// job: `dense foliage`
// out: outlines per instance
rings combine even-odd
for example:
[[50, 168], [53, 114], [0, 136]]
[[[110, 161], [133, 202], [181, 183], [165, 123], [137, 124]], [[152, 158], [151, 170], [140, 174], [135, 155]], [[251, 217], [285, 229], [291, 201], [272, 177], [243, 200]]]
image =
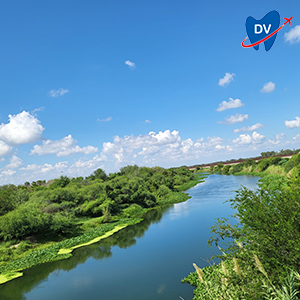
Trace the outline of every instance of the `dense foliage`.
[[216, 166], [213, 171], [225, 174], [256, 174], [262, 175], [258, 189], [253, 191], [243, 187], [239, 189], [233, 199], [228, 200], [236, 211], [235, 218], [239, 220], [238, 225], [232, 225], [227, 218], [218, 219], [211, 229], [213, 234], [208, 244], [216, 244], [224, 254], [217, 256], [222, 262], [217, 265], [213, 265], [202, 270], [195, 265], [196, 272], [188, 276], [185, 280], [196, 287], [194, 299], [299, 299], [300, 275], [297, 273], [300, 269], [300, 154], [296, 154], [289, 160], [278, 157], [270, 157], [257, 162], [248, 160], [243, 163], [230, 166]]
[[[262, 173], [269, 169], [269, 173], [281, 174], [282, 175], [289, 173], [293, 168], [300, 169], [300, 154], [292, 155], [292, 158], [284, 158], [271, 156], [257, 161], [253, 159], [247, 159], [240, 163], [224, 164], [219, 163], [217, 166], [211, 166], [209, 170], [212, 173], [216, 173], [228, 175], [231, 174], [239, 175], [244, 174], [249, 174]], [[269, 168], [269, 167], [273, 166], [273, 169]]]
[[[139, 221], [141, 217], [149, 209], [171, 203], [184, 201], [189, 198], [187, 194], [181, 192], [196, 184], [200, 179], [185, 167], [166, 169], [158, 167], [149, 168], [145, 167], [139, 167], [135, 165], [121, 168], [120, 172], [107, 175], [103, 170], [97, 169], [88, 177], [69, 178], [65, 176], [46, 182], [41, 180], [19, 186], [7, 185], [0, 187], [0, 270], [14, 270], [16, 263], [11, 262], [21, 258], [23, 268], [45, 261], [50, 261], [54, 259], [58, 259], [56, 250], [62, 245], [74, 246], [78, 242], [87, 242], [101, 233], [113, 228], [119, 224], [133, 224]], [[37, 251], [42, 251], [47, 257], [39, 256]], [[56, 247], [48, 248], [55, 242]], [[42, 245], [48, 245], [47, 249]]]

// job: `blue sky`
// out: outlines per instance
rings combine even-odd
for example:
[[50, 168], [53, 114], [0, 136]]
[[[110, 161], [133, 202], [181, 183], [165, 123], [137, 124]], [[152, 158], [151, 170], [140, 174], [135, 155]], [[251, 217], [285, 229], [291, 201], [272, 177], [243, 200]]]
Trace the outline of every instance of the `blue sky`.
[[[1, 104], [0, 115], [0, 184], [12, 183], [17, 184], [42, 179], [46, 180], [64, 175], [71, 176], [87, 176], [101, 166], [107, 173], [118, 171], [120, 167], [130, 164], [166, 167], [199, 164], [207, 162], [260, 155], [261, 151], [300, 148], [300, 98], [300, 1], [151, 1], [22, 1], [0, 1], [1, 20], [0, 93]], [[271, 10], [277, 10], [281, 18], [280, 25], [284, 22], [284, 17], [293, 17], [292, 26], [286, 26], [278, 33], [273, 47], [266, 53], [262, 44], [259, 51], [241, 47], [242, 40], [247, 37], [245, 23], [247, 17], [252, 16], [258, 20]]]

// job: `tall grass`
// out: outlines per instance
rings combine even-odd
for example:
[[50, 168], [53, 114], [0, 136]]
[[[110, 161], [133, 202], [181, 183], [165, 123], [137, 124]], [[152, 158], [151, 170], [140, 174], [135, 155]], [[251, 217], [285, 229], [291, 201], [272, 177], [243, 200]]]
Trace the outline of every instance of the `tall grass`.
[[[299, 273], [292, 271], [290, 273], [285, 280], [284, 284], [280, 286], [275, 286], [270, 280], [268, 275], [258, 257], [254, 255], [253, 260], [254, 266], [261, 275], [255, 273], [249, 263], [244, 269], [237, 258], [224, 261], [217, 265], [213, 265], [201, 269], [194, 263], [193, 265], [196, 271], [183, 280], [181, 282], [187, 282], [196, 287], [193, 300], [215, 300], [219, 299], [234, 300], [257, 300], [261, 299], [272, 300], [300, 300], [299, 293], [300, 295], [299, 287], [300, 277]], [[252, 270], [253, 274], [249, 274], [249, 270]]]

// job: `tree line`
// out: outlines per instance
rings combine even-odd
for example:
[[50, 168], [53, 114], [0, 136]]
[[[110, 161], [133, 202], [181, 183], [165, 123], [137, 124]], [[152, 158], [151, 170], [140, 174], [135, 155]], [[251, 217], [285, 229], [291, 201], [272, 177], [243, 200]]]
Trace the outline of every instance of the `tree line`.
[[43, 181], [39, 181], [39, 183], [19, 185], [4, 185], [0, 187], [0, 240], [5, 241], [15, 239], [20, 240], [33, 235], [59, 235], [66, 236], [77, 228], [80, 232], [82, 223], [90, 218], [96, 218], [101, 223], [114, 222], [123, 217], [129, 217], [137, 215], [145, 209], [151, 208], [164, 202], [166, 198], [171, 197], [179, 186], [194, 179], [194, 174], [185, 167], [166, 169], [159, 167], [148, 168], [135, 165], [121, 168], [119, 172], [107, 175], [102, 169], [95, 170], [90, 176], [71, 178], [63, 176], [55, 180], [47, 187]]

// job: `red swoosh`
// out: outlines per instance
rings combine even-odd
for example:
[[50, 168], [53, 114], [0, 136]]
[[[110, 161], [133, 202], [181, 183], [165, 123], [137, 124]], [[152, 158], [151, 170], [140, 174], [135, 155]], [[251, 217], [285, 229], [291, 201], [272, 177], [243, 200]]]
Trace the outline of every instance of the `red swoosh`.
[[244, 44], [245, 40], [246, 42], [247, 37], [243, 40], [242, 45], [245, 48], [253, 47], [265, 41], [275, 34], [280, 30], [282, 29], [284, 25], [283, 25], [280, 27], [275, 31], [269, 35], [267, 36], [263, 39], [253, 44], [247, 45]]

